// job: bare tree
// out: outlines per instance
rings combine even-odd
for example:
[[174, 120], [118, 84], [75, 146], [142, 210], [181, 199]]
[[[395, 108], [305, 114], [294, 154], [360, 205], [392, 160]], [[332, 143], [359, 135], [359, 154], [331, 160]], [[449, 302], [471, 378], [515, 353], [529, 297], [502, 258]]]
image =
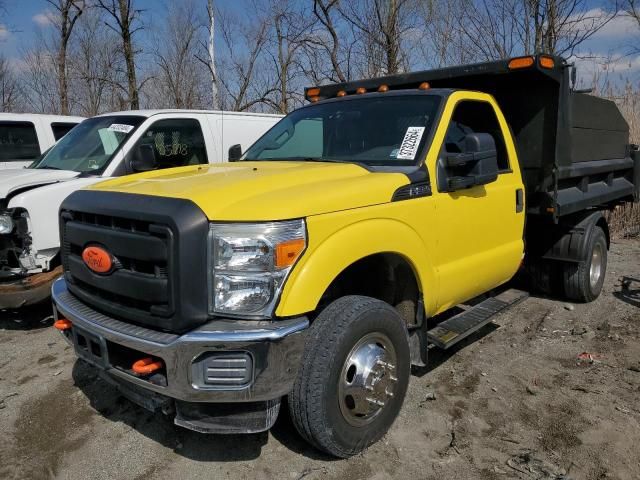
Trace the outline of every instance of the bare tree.
[[5, 112], [10, 112], [18, 110], [20, 108], [22, 97], [22, 93], [20, 89], [19, 84], [16, 78], [9, 62], [4, 56], [0, 55], [0, 111]]
[[156, 33], [159, 37], [156, 42], [157, 47], [154, 52], [155, 61], [159, 70], [150, 85], [156, 95], [154, 101], [156, 105], [177, 108], [204, 108], [206, 95], [205, 90], [206, 83], [204, 70], [196, 57], [199, 44], [199, 36], [204, 32], [202, 19], [197, 15], [194, 0], [188, 0], [179, 4], [170, 4], [166, 24]]
[[215, 8], [213, 0], [208, 0], [207, 6], [208, 28], [208, 39], [207, 43], [208, 61], [208, 66], [211, 79], [212, 99], [212, 105], [214, 109], [219, 107], [218, 93], [216, 69], [215, 58]]
[[244, 111], [274, 104], [269, 97], [275, 90], [268, 68], [264, 61], [264, 57], [268, 39], [269, 19], [257, 13], [257, 7], [254, 3], [251, 7], [256, 14], [242, 19], [236, 17], [229, 12], [220, 12], [218, 25], [223, 41], [219, 56], [218, 77], [220, 88], [219, 96], [222, 108], [237, 111]]
[[75, 25], [78, 19], [83, 13], [86, 6], [84, 0], [46, 0], [54, 9], [56, 13], [54, 22], [55, 26], [58, 30], [57, 47], [57, 55], [56, 66], [58, 82], [58, 87], [60, 99], [60, 112], [64, 115], [68, 115], [70, 111], [68, 89], [67, 54], [69, 40]]
[[135, 33], [142, 29], [142, 26], [135, 27], [135, 24], [143, 11], [132, 7], [133, 0], [96, 0], [98, 6], [106, 12], [116, 24], [106, 23], [109, 27], [119, 34], [122, 42], [124, 59], [126, 65], [129, 101], [131, 109], [140, 109], [139, 94], [140, 87], [137, 83], [135, 57], [136, 52], [133, 45], [133, 37]]
[[334, 18], [333, 11], [337, 11], [339, 0], [313, 0], [313, 12], [314, 16], [321, 25], [328, 36], [328, 38], [321, 35], [309, 35], [306, 39], [306, 43], [310, 45], [314, 49], [318, 48], [323, 50], [327, 55], [330, 62], [332, 74], [327, 75], [330, 81], [346, 82], [349, 78], [347, 65], [347, 73], [345, 73], [344, 65], [345, 61], [341, 58], [343, 44], [345, 40], [344, 36], [340, 34]]
[[411, 0], [355, 0], [341, 4], [340, 11], [344, 19], [362, 36], [363, 50], [362, 55], [366, 63], [366, 67], [363, 73], [369, 76], [384, 74], [395, 74], [407, 68], [409, 63], [408, 57], [403, 45], [410, 31], [416, 27], [415, 2]]
[[94, 116], [106, 110], [121, 110], [126, 108], [124, 100], [127, 95], [125, 67], [118, 46], [118, 36], [110, 29], [105, 26], [100, 10], [90, 9], [79, 23], [70, 48], [70, 54], [69, 67], [71, 75], [72, 88], [75, 94], [75, 101], [78, 107], [78, 113], [85, 116]]
[[22, 54], [23, 66], [24, 64], [21, 80], [25, 94], [26, 102], [28, 106], [29, 110], [39, 113], [43, 113], [60, 114], [60, 97], [58, 93], [58, 83], [56, 80], [56, 66], [55, 53], [46, 47], [46, 42], [41, 32], [37, 32], [33, 47]]

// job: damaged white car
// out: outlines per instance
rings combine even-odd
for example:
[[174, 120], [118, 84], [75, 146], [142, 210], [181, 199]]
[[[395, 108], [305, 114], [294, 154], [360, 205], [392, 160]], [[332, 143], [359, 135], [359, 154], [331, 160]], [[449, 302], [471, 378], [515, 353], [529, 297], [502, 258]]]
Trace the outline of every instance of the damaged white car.
[[242, 140], [247, 148], [280, 119], [280, 115], [174, 110], [154, 110], [113, 113], [87, 119], [72, 130], [29, 168], [0, 170], [0, 309], [12, 309], [39, 302], [49, 297], [51, 282], [61, 274], [58, 222], [58, 212], [61, 202], [72, 192], [107, 178], [156, 169], [220, 162], [227, 160], [227, 152], [232, 145], [237, 155]]

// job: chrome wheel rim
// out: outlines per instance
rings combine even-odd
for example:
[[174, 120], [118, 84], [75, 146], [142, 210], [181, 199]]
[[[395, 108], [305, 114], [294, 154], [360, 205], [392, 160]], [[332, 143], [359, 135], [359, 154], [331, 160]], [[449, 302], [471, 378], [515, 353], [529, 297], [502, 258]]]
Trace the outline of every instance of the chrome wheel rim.
[[395, 350], [389, 338], [382, 333], [376, 332], [365, 336], [358, 341], [347, 356], [340, 373], [338, 390], [340, 410], [344, 418], [349, 424], [357, 427], [367, 425], [378, 417], [394, 396], [398, 379], [396, 371], [397, 359]]
[[591, 258], [589, 275], [590, 277], [590, 285], [593, 289], [596, 286], [602, 274], [602, 269], [603, 255], [602, 248], [601, 244], [597, 243], [594, 247]]

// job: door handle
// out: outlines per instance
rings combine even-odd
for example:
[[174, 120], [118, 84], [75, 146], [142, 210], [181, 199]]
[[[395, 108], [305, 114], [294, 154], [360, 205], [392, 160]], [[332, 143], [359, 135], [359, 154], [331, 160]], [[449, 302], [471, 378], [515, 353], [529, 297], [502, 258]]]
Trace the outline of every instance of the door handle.
[[523, 211], [524, 207], [524, 194], [523, 189], [517, 189], [516, 192], [516, 213], [519, 213]]

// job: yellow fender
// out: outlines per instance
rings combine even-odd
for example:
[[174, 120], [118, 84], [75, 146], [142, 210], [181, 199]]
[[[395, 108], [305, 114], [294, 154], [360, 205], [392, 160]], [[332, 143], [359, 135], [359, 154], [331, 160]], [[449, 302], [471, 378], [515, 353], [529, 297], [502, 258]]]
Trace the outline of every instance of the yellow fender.
[[[310, 244], [288, 279], [276, 311], [277, 316], [290, 316], [303, 314], [314, 310], [326, 290], [342, 271], [359, 260], [371, 255], [381, 253], [395, 253], [405, 258], [412, 267], [421, 292], [430, 292], [424, 299], [427, 312], [434, 310], [436, 306], [436, 273], [429, 265], [433, 265], [427, 247], [416, 231], [403, 221], [387, 218], [379, 218], [361, 221], [336, 229], [335, 222], [325, 218], [320, 225], [314, 225], [314, 217], [310, 217], [308, 225]], [[322, 227], [331, 223], [335, 226], [327, 238], [322, 238]], [[321, 237], [317, 245], [312, 242]]]

